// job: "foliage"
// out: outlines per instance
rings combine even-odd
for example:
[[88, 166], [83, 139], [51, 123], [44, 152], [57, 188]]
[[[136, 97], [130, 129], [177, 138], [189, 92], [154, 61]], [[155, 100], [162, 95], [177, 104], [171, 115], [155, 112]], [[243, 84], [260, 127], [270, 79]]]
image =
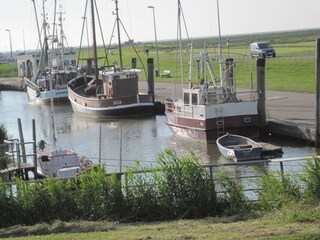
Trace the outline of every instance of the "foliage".
[[0, 123], [0, 144], [1, 144], [3, 143], [6, 138], [7, 140], [7, 130], [4, 124]]
[[[185, 156], [178, 156], [172, 149], [166, 149], [158, 155], [159, 166], [155, 168], [143, 167], [137, 162], [136, 168], [128, 170], [123, 175], [117, 174], [107, 175], [104, 166], [99, 166], [83, 173], [78, 178], [64, 180], [48, 178], [40, 182], [27, 182], [17, 179], [13, 189], [0, 181], [0, 215], [5, 217], [0, 218], [0, 228], [18, 224], [32, 225], [41, 222], [51, 223], [56, 220], [65, 221], [81, 220], [88, 221], [147, 221], [210, 217], [215, 216], [229, 216], [249, 215], [253, 209], [245, 194], [245, 187], [240, 179], [231, 178], [225, 170], [219, 170], [216, 174], [216, 180], [211, 179], [210, 175], [199, 163], [199, 159], [191, 152]], [[258, 186], [256, 210], [263, 212], [274, 211], [281, 211], [282, 218], [292, 222], [296, 221], [305, 222], [315, 221], [320, 218], [320, 213], [318, 205], [320, 183], [318, 163], [319, 159], [315, 159], [315, 163], [309, 160], [304, 167], [304, 172], [298, 175], [278, 172], [260, 172], [261, 176]], [[315, 206], [318, 210], [311, 212], [312, 206]]]
[[14, 225], [21, 222], [18, 221], [19, 215], [18, 217], [17, 211], [19, 206], [17, 205], [15, 200], [11, 194], [8, 193], [10, 193], [10, 189], [8, 185], [6, 185], [0, 178], [0, 217], [1, 215], [0, 222], [0, 227], [6, 227]]
[[0, 64], [0, 77], [13, 77], [17, 76], [18, 71], [18, 67], [17, 64]]
[[319, 158], [315, 158], [312, 160], [307, 160], [306, 164], [303, 167], [304, 173], [301, 177], [300, 179], [304, 185], [305, 186], [305, 190], [304, 192], [305, 196], [310, 202], [314, 201], [318, 201], [320, 198], [320, 160]]
[[[0, 150], [0, 169], [4, 169], [6, 168], [9, 161], [7, 157], [4, 157], [7, 149], [6, 147], [1, 147]], [[0, 144], [3, 144], [5, 139], [9, 138], [8, 137], [7, 134], [7, 130], [4, 124], [0, 123]]]
[[245, 195], [244, 186], [243, 186], [241, 181], [234, 179], [230, 178], [230, 177], [227, 172], [222, 169], [217, 173], [217, 181], [220, 186], [221, 186], [222, 190], [220, 201], [223, 206], [222, 209], [224, 209], [223, 213], [227, 215], [231, 215], [238, 214], [244, 211], [249, 209], [249, 207], [247, 199]]
[[195, 155], [191, 153], [187, 156], [181, 157], [179, 158], [174, 151], [167, 149], [160, 154], [158, 160], [161, 166], [159, 170], [159, 192], [163, 215], [171, 219], [179, 217], [202, 217], [216, 214], [219, 208], [216, 197], [215, 187], [207, 172], [201, 167]]
[[297, 180], [297, 176], [286, 174], [279, 172], [263, 172], [260, 181], [258, 181], [259, 189], [261, 188], [261, 191], [259, 193], [259, 199], [258, 199], [261, 209], [280, 209], [285, 205], [291, 202], [298, 202], [301, 198], [302, 193], [301, 188]]

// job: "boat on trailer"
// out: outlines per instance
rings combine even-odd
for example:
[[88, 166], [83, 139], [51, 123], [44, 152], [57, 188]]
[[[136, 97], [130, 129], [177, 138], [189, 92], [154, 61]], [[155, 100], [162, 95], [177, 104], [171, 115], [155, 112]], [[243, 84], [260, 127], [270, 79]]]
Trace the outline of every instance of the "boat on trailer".
[[226, 158], [235, 161], [235, 162], [251, 160], [257, 160], [261, 159], [263, 148], [260, 144], [249, 138], [243, 136], [231, 134], [227, 133], [216, 140], [216, 143], [220, 152]]

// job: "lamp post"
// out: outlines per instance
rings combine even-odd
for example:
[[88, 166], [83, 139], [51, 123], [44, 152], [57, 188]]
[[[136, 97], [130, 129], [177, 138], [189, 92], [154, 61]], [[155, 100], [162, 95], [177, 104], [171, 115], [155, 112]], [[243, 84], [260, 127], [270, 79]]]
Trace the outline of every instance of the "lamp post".
[[10, 47], [11, 57], [11, 61], [13, 61], [12, 45], [11, 36], [11, 31], [9, 29], [5, 29], [5, 31], [9, 32]]
[[160, 75], [160, 68], [159, 63], [158, 50], [157, 39], [156, 26], [155, 15], [154, 6], [148, 6], [149, 9], [150, 7], [153, 11], [153, 17], [154, 25], [155, 39], [156, 49], [157, 65], [158, 72], [157, 77], [161, 76]]

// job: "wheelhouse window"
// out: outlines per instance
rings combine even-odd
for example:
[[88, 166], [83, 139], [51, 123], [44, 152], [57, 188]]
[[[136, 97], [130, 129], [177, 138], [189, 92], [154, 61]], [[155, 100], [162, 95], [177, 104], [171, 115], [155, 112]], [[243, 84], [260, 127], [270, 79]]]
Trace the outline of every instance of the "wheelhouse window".
[[190, 104], [190, 96], [189, 92], [184, 92], [184, 104]]
[[192, 105], [197, 105], [198, 103], [198, 94], [196, 93], [192, 93]]

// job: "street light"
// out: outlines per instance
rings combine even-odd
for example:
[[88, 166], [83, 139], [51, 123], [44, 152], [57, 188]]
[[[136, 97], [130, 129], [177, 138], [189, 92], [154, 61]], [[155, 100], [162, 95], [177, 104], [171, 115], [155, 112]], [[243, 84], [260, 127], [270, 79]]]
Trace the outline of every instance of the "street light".
[[9, 32], [10, 47], [11, 57], [11, 62], [13, 59], [12, 46], [11, 35], [11, 31], [8, 29], [6, 29], [4, 30]]
[[161, 76], [160, 75], [160, 68], [159, 63], [158, 50], [157, 39], [156, 26], [155, 15], [154, 6], [148, 6], [149, 9], [150, 7], [153, 11], [153, 15], [154, 27], [155, 37], [156, 51], [157, 63], [158, 73], [157, 77]]

